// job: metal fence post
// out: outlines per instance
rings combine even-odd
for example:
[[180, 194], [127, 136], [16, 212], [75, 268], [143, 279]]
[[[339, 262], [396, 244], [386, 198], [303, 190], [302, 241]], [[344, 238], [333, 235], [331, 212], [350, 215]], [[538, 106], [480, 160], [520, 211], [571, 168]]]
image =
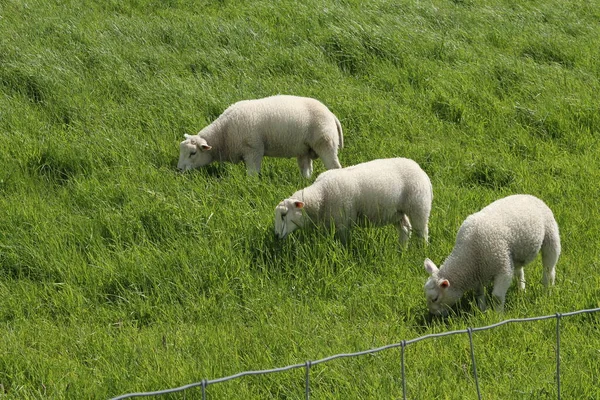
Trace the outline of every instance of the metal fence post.
[[561, 314], [556, 312], [556, 364], [557, 362], [556, 369], [556, 373], [557, 389], [558, 393], [557, 396], [558, 400], [562, 399], [561, 398], [560, 374], [560, 322]]
[[473, 368], [473, 372], [476, 386], [478, 399], [481, 400], [481, 396], [478, 379], [476, 363], [475, 359], [473, 343], [472, 336], [472, 328], [469, 327], [467, 330], [469, 338], [471, 355], [472, 362]]
[[401, 341], [401, 374], [402, 382], [403, 400], [406, 400], [406, 389], [405, 368], [405, 352], [406, 340]]
[[309, 378], [310, 374], [311, 361], [307, 361], [305, 365], [305, 370], [306, 368], [305, 375], [305, 400], [309, 400], [310, 396], [310, 380]]

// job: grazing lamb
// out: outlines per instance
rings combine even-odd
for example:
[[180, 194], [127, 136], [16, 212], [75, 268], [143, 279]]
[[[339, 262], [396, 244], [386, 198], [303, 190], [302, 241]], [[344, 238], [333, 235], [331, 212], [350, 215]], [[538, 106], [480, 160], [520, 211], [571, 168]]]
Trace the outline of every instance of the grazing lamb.
[[337, 155], [338, 148], [343, 148], [343, 133], [339, 120], [327, 107], [316, 99], [283, 95], [279, 95], [260, 99], [240, 101], [230, 106], [212, 123], [203, 129], [196, 135], [185, 135], [185, 140], [180, 143], [180, 153], [178, 168], [183, 171], [204, 166], [214, 161], [226, 161], [237, 163], [244, 160], [248, 174], [259, 174], [263, 156], [284, 157], [296, 157], [302, 175], [306, 178], [311, 176], [313, 169], [312, 160], [320, 157], [327, 169], [341, 168]]
[[347, 230], [354, 224], [363, 224], [367, 221], [377, 226], [392, 224], [396, 226], [400, 236], [399, 241], [403, 246], [408, 241], [412, 227], [427, 243], [428, 237], [428, 222], [433, 196], [431, 183], [428, 176], [415, 161], [403, 158], [392, 158], [375, 160], [349, 167], [325, 172], [319, 175], [312, 185], [294, 193], [291, 197], [280, 202], [275, 211], [275, 234], [282, 239], [295, 230], [304, 227], [309, 220], [317, 223], [326, 224], [333, 222], [338, 236], [344, 243], [347, 239]]
[[552, 212], [542, 200], [530, 195], [512, 195], [496, 201], [465, 219], [458, 232], [454, 248], [439, 270], [429, 258], [424, 261], [425, 270], [431, 275], [424, 286], [429, 312], [438, 315], [447, 315], [449, 307], [456, 303], [466, 290], [475, 290], [479, 308], [484, 311], [486, 307], [484, 289], [484, 285], [493, 280], [493, 294], [498, 312], [503, 310], [505, 296], [514, 275], [518, 278], [518, 289], [525, 289], [523, 267], [532, 261], [541, 250], [543, 267], [543, 285], [554, 285], [555, 277], [555, 268], [561, 249], [558, 226]]

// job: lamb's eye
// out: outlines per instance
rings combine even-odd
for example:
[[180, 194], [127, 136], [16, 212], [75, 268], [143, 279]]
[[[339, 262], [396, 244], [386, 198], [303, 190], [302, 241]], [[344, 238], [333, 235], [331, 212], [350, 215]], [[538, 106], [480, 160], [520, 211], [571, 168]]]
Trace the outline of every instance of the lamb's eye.
[[189, 157], [191, 157], [195, 155], [196, 155], [197, 152], [195, 150], [193, 153], [192, 151], [189, 155]]
[[438, 301], [439, 297], [439, 295], [437, 296], [431, 300], [433, 301], [431, 302], [436, 303]]

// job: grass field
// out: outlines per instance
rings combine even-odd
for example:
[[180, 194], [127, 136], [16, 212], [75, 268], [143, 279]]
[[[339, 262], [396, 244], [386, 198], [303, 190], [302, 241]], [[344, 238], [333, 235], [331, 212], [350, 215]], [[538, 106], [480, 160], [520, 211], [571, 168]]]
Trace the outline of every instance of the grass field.
[[[0, 0], [0, 398], [102, 399], [130, 392], [164, 389], [250, 370], [272, 368], [385, 345], [431, 333], [487, 325], [508, 318], [536, 316], [600, 306], [600, 161], [600, 56], [600, 4], [597, 0], [385, 1], [185, 1], [107, 0], [85, 1]], [[281, 93], [316, 97], [340, 118], [346, 138], [339, 160], [346, 166], [377, 158], [400, 156], [416, 159], [431, 177], [435, 193], [428, 248], [413, 240], [406, 251], [399, 250], [395, 228], [355, 229], [346, 247], [324, 228], [296, 233], [278, 242], [272, 232], [274, 205], [311, 181], [302, 178], [293, 159], [265, 159], [260, 177], [247, 177], [243, 165], [222, 164], [185, 174], [176, 172], [179, 141], [211, 122], [232, 102]], [[481, 313], [470, 302], [445, 321], [426, 319], [424, 257], [440, 264], [452, 248], [457, 230], [464, 218], [498, 198], [515, 193], [529, 193], [544, 199], [553, 210], [561, 230], [563, 250], [557, 269], [557, 286], [544, 290], [539, 259], [525, 269], [528, 291], [509, 290], [505, 314]], [[485, 399], [556, 399], [554, 320], [501, 327], [474, 335], [482, 394]], [[466, 335], [420, 342], [406, 349], [407, 390], [410, 399], [476, 399]], [[337, 361], [312, 368], [311, 393], [314, 399], [381, 399], [402, 397], [399, 350]], [[563, 399], [600, 399], [600, 315], [592, 314], [562, 320], [561, 377]], [[304, 370], [242, 379], [209, 387], [208, 399], [303, 399]], [[184, 395], [196, 399], [201, 393], [195, 388]], [[317, 159], [313, 177], [324, 169]]]

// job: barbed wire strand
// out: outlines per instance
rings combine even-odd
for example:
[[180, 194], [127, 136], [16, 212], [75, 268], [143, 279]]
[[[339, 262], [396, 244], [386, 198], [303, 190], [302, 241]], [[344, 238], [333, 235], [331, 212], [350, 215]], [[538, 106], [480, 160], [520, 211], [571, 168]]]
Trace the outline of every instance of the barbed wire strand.
[[[416, 338], [367, 350], [351, 353], [343, 353], [334, 355], [310, 362], [311, 366], [342, 358], [357, 357], [363, 355], [377, 353], [389, 349], [400, 347], [404, 347], [427, 339], [436, 338], [468, 333], [470, 329], [471, 333], [493, 329], [511, 323], [530, 322], [570, 316], [588, 313], [594, 313], [600, 311], [600, 308], [594, 308], [575, 311], [544, 316], [524, 318], [510, 319], [486, 326], [445, 332], [424, 335]], [[307, 362], [282, 367], [263, 370], [258, 370], [241, 372], [230, 376], [188, 384], [180, 387], [149, 392], [141, 392], [124, 394], [113, 398], [110, 400], [119, 400], [136, 397], [147, 397], [168, 394], [182, 391], [199, 386], [207, 386], [232, 380], [246, 376], [263, 375], [288, 371], [293, 369], [306, 368]], [[557, 371], [560, 367], [559, 350], [557, 346]], [[558, 376], [557, 374], [557, 385], [558, 383]]]

